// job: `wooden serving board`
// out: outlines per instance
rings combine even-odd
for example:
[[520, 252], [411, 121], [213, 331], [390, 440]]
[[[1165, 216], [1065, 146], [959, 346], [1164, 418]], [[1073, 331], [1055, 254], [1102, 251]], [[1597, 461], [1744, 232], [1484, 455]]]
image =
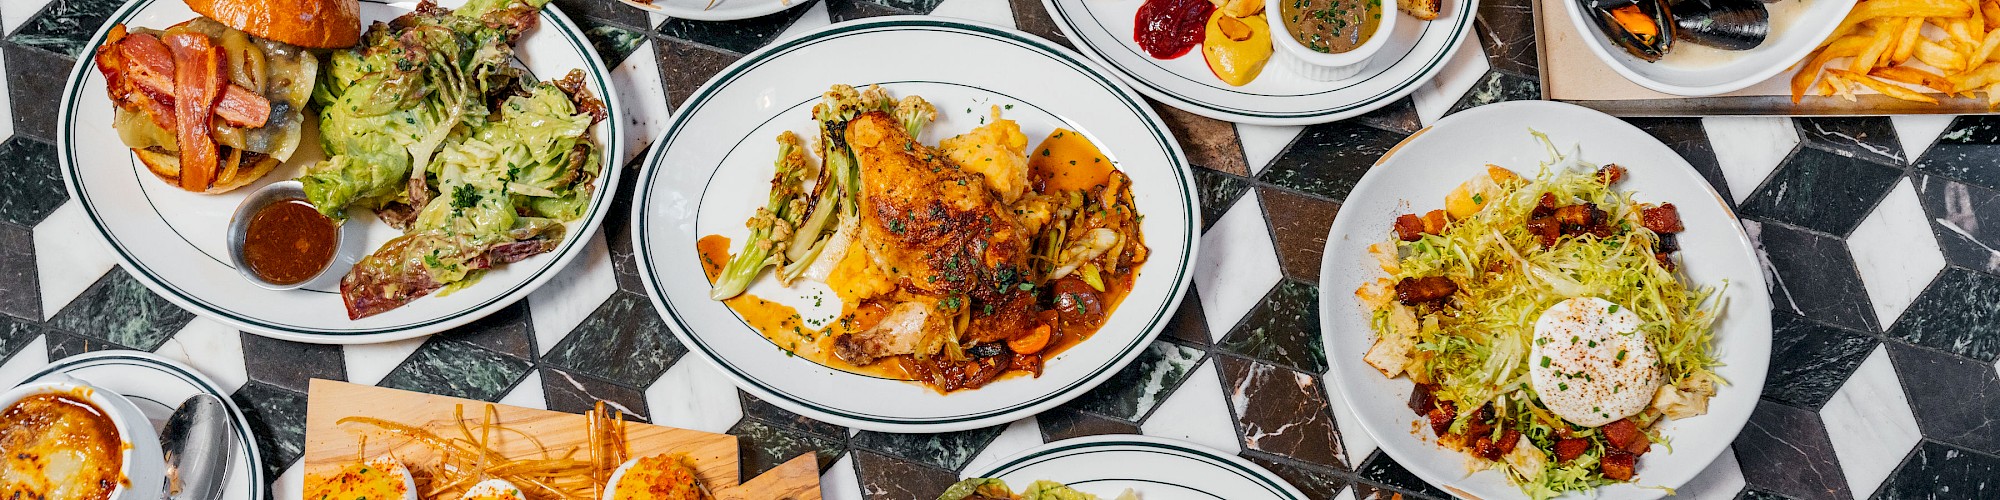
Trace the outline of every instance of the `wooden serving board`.
[[[310, 382], [303, 460], [307, 476], [330, 474], [362, 458], [391, 454], [415, 469], [440, 458], [427, 446], [373, 431], [369, 426], [339, 426], [338, 420], [349, 417], [370, 417], [422, 428], [443, 436], [458, 436], [455, 411], [462, 408], [463, 416], [472, 423], [482, 418], [489, 402], [316, 379]], [[684, 453], [693, 461], [699, 479], [722, 500], [820, 500], [817, 460], [812, 453], [804, 454], [745, 483], [739, 479], [738, 437], [627, 421], [626, 438], [632, 457]], [[494, 404], [499, 423], [533, 436], [552, 453], [588, 447], [587, 420], [583, 415]], [[490, 445], [506, 457], [538, 457], [541, 449], [528, 439], [496, 433]], [[363, 438], [354, 430], [363, 430], [368, 435], [364, 450]]]

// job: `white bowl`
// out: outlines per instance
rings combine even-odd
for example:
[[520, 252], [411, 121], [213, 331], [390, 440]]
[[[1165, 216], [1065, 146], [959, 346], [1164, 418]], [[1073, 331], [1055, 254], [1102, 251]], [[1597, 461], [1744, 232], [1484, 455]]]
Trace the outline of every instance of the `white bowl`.
[[1275, 59], [1282, 65], [1293, 72], [1309, 79], [1323, 81], [1335, 81], [1354, 76], [1366, 68], [1367, 61], [1387, 44], [1402, 13], [1388, 0], [1374, 0], [1382, 3], [1381, 18], [1373, 34], [1359, 46], [1342, 53], [1322, 53], [1306, 47], [1291, 36], [1289, 28], [1285, 25], [1280, 4], [1288, 0], [1265, 0], [1265, 15], [1271, 31], [1275, 52]]
[[[1716, 64], [1683, 64], [1673, 60], [1671, 54], [1661, 62], [1649, 63], [1612, 44], [1580, 4], [1582, 0], [1553, 0], [1562, 4], [1582, 44], [1613, 70], [1628, 80], [1654, 91], [1683, 96], [1708, 96], [1740, 90], [1770, 79], [1783, 72], [1808, 55], [1835, 30], [1855, 4], [1857, 0], [1779, 0], [1779, 2], [1809, 2], [1809, 5], [1780, 7], [1796, 7], [1802, 9], [1788, 22], [1780, 20], [1777, 11], [1773, 11], [1773, 29], [1763, 44], [1750, 50], [1738, 51], [1726, 61]], [[1678, 40], [1676, 46], [1692, 45]]]
[[24, 398], [34, 395], [56, 393], [81, 397], [109, 417], [122, 442], [121, 473], [125, 479], [109, 496], [110, 500], [155, 499], [163, 491], [166, 468], [157, 432], [151, 422], [137, 406], [122, 395], [89, 385], [78, 379], [58, 374], [47, 377], [55, 380], [18, 386], [0, 395], [0, 409], [8, 408]]

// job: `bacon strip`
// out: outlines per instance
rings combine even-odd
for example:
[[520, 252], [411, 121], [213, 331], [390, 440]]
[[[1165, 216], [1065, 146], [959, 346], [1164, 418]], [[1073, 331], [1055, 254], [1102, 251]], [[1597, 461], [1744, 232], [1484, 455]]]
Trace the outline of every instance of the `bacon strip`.
[[[175, 88], [174, 79], [175, 60], [171, 51], [154, 35], [143, 33], [124, 35], [122, 24], [114, 28], [118, 36], [107, 37], [107, 43], [98, 49], [97, 61], [100, 72], [105, 75], [109, 92], [115, 101], [136, 106], [152, 115], [161, 128], [172, 130], [176, 128], [173, 112]], [[234, 85], [227, 85], [214, 108], [215, 114], [230, 125], [238, 127], [261, 127], [268, 122], [271, 110], [270, 100], [248, 89]]]
[[214, 181], [219, 162], [217, 146], [211, 136], [210, 117], [226, 83], [222, 69], [223, 55], [204, 34], [183, 33], [169, 36], [165, 41], [173, 56], [176, 130], [181, 162], [180, 179], [182, 188], [197, 192], [206, 191]]

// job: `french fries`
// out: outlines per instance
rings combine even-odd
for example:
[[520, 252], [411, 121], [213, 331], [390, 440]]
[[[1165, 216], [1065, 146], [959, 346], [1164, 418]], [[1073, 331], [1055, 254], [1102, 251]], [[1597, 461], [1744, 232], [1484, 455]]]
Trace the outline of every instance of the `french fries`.
[[1789, 82], [1795, 104], [1808, 95], [1833, 96], [1854, 99], [1853, 92], [1860, 87], [1900, 100], [1936, 104], [1941, 97], [1960, 96], [1971, 97], [1983, 91], [1989, 107], [2000, 106], [2000, 0], [1860, 0], [1838, 27], [1813, 53], [1804, 59]]

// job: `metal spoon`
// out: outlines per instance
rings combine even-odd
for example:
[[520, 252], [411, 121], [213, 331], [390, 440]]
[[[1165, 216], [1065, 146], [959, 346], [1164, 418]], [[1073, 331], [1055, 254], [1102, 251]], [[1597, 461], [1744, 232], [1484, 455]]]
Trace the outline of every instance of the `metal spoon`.
[[197, 394], [183, 402], [168, 419], [161, 433], [162, 446], [167, 467], [167, 496], [169, 500], [214, 500], [220, 497], [221, 489], [228, 472], [229, 460], [234, 444], [225, 423], [227, 416], [222, 402], [210, 394]]

